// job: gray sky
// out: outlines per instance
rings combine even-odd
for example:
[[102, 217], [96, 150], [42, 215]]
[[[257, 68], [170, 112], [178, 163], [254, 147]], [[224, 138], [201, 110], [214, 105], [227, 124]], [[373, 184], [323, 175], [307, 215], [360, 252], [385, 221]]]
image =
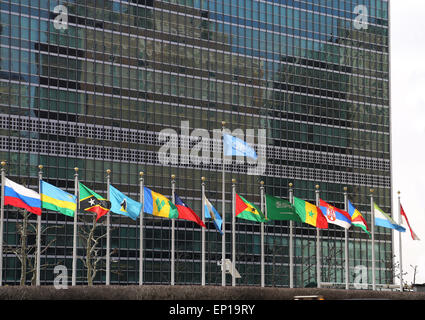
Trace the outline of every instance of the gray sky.
[[[413, 241], [406, 223], [402, 225], [408, 230], [402, 236], [403, 271], [409, 272], [403, 279], [409, 284], [413, 281], [413, 270], [409, 265], [418, 265], [416, 283], [425, 283], [425, 0], [391, 0], [390, 14], [391, 34], [391, 69], [392, 137], [393, 193], [394, 216], [398, 222], [398, 208], [397, 191], [401, 192], [401, 201], [412, 228], [422, 241]], [[394, 230], [395, 240], [395, 252], [398, 261], [399, 251], [398, 232]]]

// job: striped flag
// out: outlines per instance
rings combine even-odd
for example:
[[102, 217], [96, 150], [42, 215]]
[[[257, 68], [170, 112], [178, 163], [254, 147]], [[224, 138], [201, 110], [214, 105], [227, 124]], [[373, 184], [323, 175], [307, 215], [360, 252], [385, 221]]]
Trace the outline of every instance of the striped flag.
[[319, 207], [296, 197], [292, 197], [294, 198], [294, 204], [296, 212], [299, 216], [303, 222], [311, 225], [315, 227], [324, 229], [328, 228], [328, 223], [326, 218]]
[[328, 222], [328, 223], [337, 225], [346, 229], [349, 229], [351, 226], [351, 218], [349, 214], [345, 211], [330, 205], [321, 199], [320, 200], [320, 208], [322, 211]]
[[41, 215], [41, 205], [40, 194], [34, 191], [16, 183], [9, 179], [5, 177], [4, 194], [4, 204], [25, 209], [29, 212], [33, 213], [37, 215]]
[[222, 219], [219, 213], [218, 212], [206, 197], [204, 197], [205, 199], [204, 208], [205, 206], [205, 218], [212, 219], [217, 230], [222, 234], [223, 234], [222, 229]]
[[65, 215], [73, 217], [75, 213], [77, 205], [76, 200], [76, 196], [68, 193], [42, 180], [40, 186], [41, 190], [40, 193], [42, 208], [59, 212]]
[[396, 230], [402, 232], [406, 232], [405, 228], [399, 225], [388, 215], [381, 209], [380, 209], [376, 203], [374, 203], [374, 207], [375, 225]]

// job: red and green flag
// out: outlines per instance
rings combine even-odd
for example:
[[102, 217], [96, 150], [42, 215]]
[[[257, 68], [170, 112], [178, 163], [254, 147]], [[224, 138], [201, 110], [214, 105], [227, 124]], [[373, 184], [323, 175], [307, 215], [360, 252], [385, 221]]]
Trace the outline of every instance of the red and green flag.
[[237, 193], [236, 196], [236, 200], [235, 213], [236, 217], [248, 220], [259, 222], [267, 222], [267, 220], [264, 216], [262, 212], [253, 204], [249, 202], [241, 196], [240, 197]]
[[97, 214], [96, 222], [100, 218], [108, 213], [111, 207], [111, 202], [101, 196], [84, 185], [79, 182], [79, 189], [80, 207], [82, 210], [92, 212]]
[[318, 228], [324, 228], [324, 229], [328, 228], [328, 223], [326, 218], [323, 214], [320, 208], [310, 203], [295, 197], [294, 198], [294, 204], [296, 212], [302, 221], [303, 222], [311, 225]]

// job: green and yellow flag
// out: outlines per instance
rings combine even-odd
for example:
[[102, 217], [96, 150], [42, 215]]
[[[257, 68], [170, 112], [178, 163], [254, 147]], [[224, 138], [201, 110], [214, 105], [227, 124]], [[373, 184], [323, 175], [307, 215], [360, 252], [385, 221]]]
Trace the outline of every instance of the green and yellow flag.
[[320, 208], [308, 202], [302, 200], [298, 198], [294, 197], [294, 204], [296, 212], [300, 218], [302, 222], [306, 223], [318, 228], [328, 228], [328, 223], [326, 218], [323, 214]]
[[153, 191], [146, 187], [144, 187], [144, 211], [145, 213], [167, 218], [178, 218], [178, 211], [176, 206], [169, 200], [163, 195]]
[[236, 200], [235, 213], [236, 217], [248, 220], [259, 222], [267, 222], [267, 220], [264, 216], [262, 212], [253, 204], [249, 202], [245, 199], [237, 194], [236, 195]]

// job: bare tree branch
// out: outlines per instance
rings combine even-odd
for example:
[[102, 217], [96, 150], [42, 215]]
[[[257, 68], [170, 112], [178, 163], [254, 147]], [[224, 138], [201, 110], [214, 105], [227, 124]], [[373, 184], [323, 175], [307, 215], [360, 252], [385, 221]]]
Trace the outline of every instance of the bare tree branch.
[[[6, 245], [6, 252], [12, 252], [20, 262], [21, 266], [21, 273], [20, 284], [25, 285], [28, 274], [32, 274], [31, 280], [31, 284], [35, 286], [36, 274], [35, 258], [37, 251], [37, 244], [28, 244], [28, 237], [37, 236], [38, 231], [37, 224], [35, 224], [29, 219], [34, 215], [23, 209], [18, 209], [18, 213], [22, 216], [22, 221], [16, 224], [18, 234], [20, 238], [19, 244], [13, 245]], [[45, 247], [44, 245], [40, 251], [40, 255], [46, 252], [56, 240], [52, 239]], [[49, 226], [45, 228], [41, 228], [41, 235], [50, 229], [59, 229], [64, 227], [62, 226]], [[40, 270], [53, 265], [51, 264], [45, 264], [40, 266]]]

